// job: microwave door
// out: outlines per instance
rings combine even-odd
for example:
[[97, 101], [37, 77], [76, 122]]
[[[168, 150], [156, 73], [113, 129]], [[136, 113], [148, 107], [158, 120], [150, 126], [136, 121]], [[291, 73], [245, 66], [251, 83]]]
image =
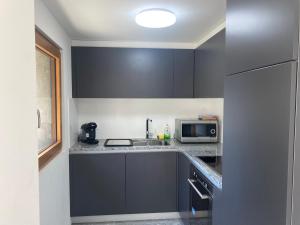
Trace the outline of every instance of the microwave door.
[[205, 142], [205, 141], [209, 142], [213, 140], [217, 139], [217, 128], [216, 124], [208, 124], [204, 123], [202, 124], [198, 123], [192, 124], [194, 123], [185, 123], [187, 124], [182, 124], [182, 131], [181, 135], [183, 140], [193, 142]]

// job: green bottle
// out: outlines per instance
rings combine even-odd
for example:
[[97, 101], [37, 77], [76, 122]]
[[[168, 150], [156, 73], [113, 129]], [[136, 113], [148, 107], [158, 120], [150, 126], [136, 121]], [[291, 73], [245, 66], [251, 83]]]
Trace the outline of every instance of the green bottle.
[[164, 138], [165, 140], [169, 140], [171, 137], [170, 133], [169, 126], [170, 125], [166, 124], [164, 130]]

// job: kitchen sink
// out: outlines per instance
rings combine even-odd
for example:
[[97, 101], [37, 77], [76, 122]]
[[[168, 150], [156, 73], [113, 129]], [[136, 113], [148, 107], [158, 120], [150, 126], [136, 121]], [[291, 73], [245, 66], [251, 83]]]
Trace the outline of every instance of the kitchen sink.
[[166, 141], [154, 140], [133, 140], [133, 146], [155, 146], [170, 145], [170, 143]]

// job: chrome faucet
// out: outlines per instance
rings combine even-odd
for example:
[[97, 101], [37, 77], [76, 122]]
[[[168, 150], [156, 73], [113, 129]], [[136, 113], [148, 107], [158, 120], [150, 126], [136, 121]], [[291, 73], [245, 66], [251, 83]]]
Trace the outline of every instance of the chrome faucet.
[[149, 125], [151, 121], [152, 123], [152, 120], [148, 118], [146, 120], [146, 139], [147, 139], [151, 138], [149, 137], [152, 136], [151, 132], [149, 130]]

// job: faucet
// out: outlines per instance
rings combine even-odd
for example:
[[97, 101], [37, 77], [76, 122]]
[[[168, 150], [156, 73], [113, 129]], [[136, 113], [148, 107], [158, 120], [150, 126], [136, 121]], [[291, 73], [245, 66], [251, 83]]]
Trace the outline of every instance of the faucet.
[[148, 118], [146, 120], [146, 139], [147, 139], [151, 138], [149, 137], [152, 136], [151, 132], [149, 130], [149, 125], [151, 121], [152, 123], [152, 120]]

